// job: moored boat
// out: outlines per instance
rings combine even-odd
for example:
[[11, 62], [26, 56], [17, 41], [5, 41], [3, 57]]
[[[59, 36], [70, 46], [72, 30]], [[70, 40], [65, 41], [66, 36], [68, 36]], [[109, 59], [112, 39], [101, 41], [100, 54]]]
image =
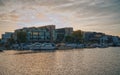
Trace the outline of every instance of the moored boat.
[[56, 47], [54, 43], [43, 43], [40, 48], [42, 50], [52, 50], [56, 49]]
[[0, 52], [3, 52], [3, 49], [0, 49]]
[[29, 46], [30, 48], [30, 50], [40, 50], [41, 48], [41, 43], [37, 43], [33, 44]]

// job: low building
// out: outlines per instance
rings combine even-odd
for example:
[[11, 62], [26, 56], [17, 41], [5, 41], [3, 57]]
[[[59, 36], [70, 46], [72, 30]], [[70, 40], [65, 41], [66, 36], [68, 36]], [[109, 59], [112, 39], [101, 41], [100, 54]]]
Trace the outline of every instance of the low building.
[[112, 38], [114, 45], [116, 45], [120, 44], [119, 37], [117, 36], [113, 36]]
[[93, 32], [85, 32], [84, 31], [83, 36], [85, 42], [90, 41], [90, 38], [94, 37], [93, 36]]
[[66, 36], [71, 35], [73, 32], [73, 28], [71, 27], [65, 27], [67, 28], [62, 28], [56, 29], [56, 31], [57, 37], [56, 42], [60, 42], [64, 41], [65, 37]]
[[100, 44], [104, 44], [102, 43], [107, 44], [108, 42], [108, 36], [102, 36], [100, 39]]
[[83, 34], [84, 42], [94, 42], [99, 43], [100, 42], [100, 38], [106, 35], [104, 33], [94, 32], [84, 32]]
[[1, 42], [3, 43], [7, 43], [10, 38], [12, 38], [13, 33], [11, 32], [5, 32], [5, 34], [2, 34], [2, 38]]

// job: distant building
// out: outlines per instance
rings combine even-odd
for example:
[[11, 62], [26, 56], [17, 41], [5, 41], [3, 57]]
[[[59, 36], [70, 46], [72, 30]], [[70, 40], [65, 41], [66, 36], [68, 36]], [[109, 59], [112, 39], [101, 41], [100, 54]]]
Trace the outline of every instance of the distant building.
[[17, 32], [22, 31], [26, 32], [27, 36], [27, 42], [60, 42], [64, 40], [65, 36], [70, 35], [73, 33], [73, 28], [71, 27], [62, 28], [58, 29], [55, 29], [55, 25], [46, 25], [48, 26], [35, 27], [31, 27], [19, 29], [15, 30], [14, 37], [15, 40], [19, 39], [17, 37]]
[[[27, 42], [54, 42], [56, 40], [55, 29], [55, 25], [47, 25], [49, 26], [36, 27], [32, 27], [20, 29], [15, 30], [15, 38], [17, 41], [17, 32], [22, 31], [26, 32], [27, 34]], [[23, 35], [23, 37], [24, 37], [24, 36]]]
[[120, 44], [119, 37], [117, 36], [113, 36], [112, 38], [114, 45], [116, 45]]
[[108, 42], [108, 36], [102, 36], [100, 39], [100, 44], [104, 44], [102, 43], [107, 44]]
[[55, 27], [56, 29], [55, 25], [46, 25], [48, 26], [43, 26], [38, 28], [42, 29], [40, 28], [47, 29], [50, 34], [50, 42], [52, 42], [56, 40], [56, 34]]
[[83, 36], [85, 42], [90, 41], [90, 40], [93, 36], [93, 32], [85, 32], [84, 31]]
[[56, 29], [57, 38], [56, 41], [58, 42], [62, 42], [65, 38], [65, 36], [71, 35], [73, 32], [73, 28], [71, 27], [65, 27], [67, 28], [62, 28]]
[[108, 43], [113, 43], [113, 36], [111, 35], [107, 35], [108, 39]]
[[1, 42], [3, 43], [7, 43], [10, 38], [12, 38], [13, 33], [11, 32], [5, 32], [5, 34], [2, 34], [2, 38]]
[[99, 43], [100, 42], [100, 38], [106, 35], [104, 33], [94, 32], [84, 32], [83, 34], [84, 42], [95, 42]]

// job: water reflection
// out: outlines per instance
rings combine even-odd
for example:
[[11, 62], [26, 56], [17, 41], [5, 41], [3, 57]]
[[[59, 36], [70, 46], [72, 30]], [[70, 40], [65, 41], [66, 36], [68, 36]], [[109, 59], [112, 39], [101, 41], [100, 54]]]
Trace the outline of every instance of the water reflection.
[[67, 51], [60, 51], [56, 52], [56, 63], [57, 75], [69, 75], [67, 74], [74, 75], [75, 75], [83, 73], [79, 71], [81, 70], [82, 72], [84, 65], [83, 67], [83, 62], [84, 56], [82, 50], [71, 50]]
[[31, 52], [26, 52], [20, 53], [20, 51], [5, 51], [5, 52], [0, 54], [0, 66], [6, 69], [1, 71], [0, 72], [1, 73], [3, 73], [5, 71], [6, 74], [3, 75], [120, 75], [120, 52], [119, 48], [112, 48], [100, 49], [94, 48], [96, 49], [87, 49], [69, 50], [61, 50], [49, 52], [39, 52], [37, 51], [29, 53]]

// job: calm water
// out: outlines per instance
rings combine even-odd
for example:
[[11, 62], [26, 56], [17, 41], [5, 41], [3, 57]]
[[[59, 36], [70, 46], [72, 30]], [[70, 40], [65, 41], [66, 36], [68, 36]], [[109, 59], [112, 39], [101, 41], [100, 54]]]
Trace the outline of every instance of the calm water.
[[34, 53], [30, 52], [10, 51], [5, 51], [4, 53], [0, 53], [0, 75], [120, 75], [120, 48], [118, 47], [114, 48], [105, 48], [97, 49], [99, 48], [89, 49], [85, 49], [67, 50], [62, 50], [51, 52], [38, 52]]

